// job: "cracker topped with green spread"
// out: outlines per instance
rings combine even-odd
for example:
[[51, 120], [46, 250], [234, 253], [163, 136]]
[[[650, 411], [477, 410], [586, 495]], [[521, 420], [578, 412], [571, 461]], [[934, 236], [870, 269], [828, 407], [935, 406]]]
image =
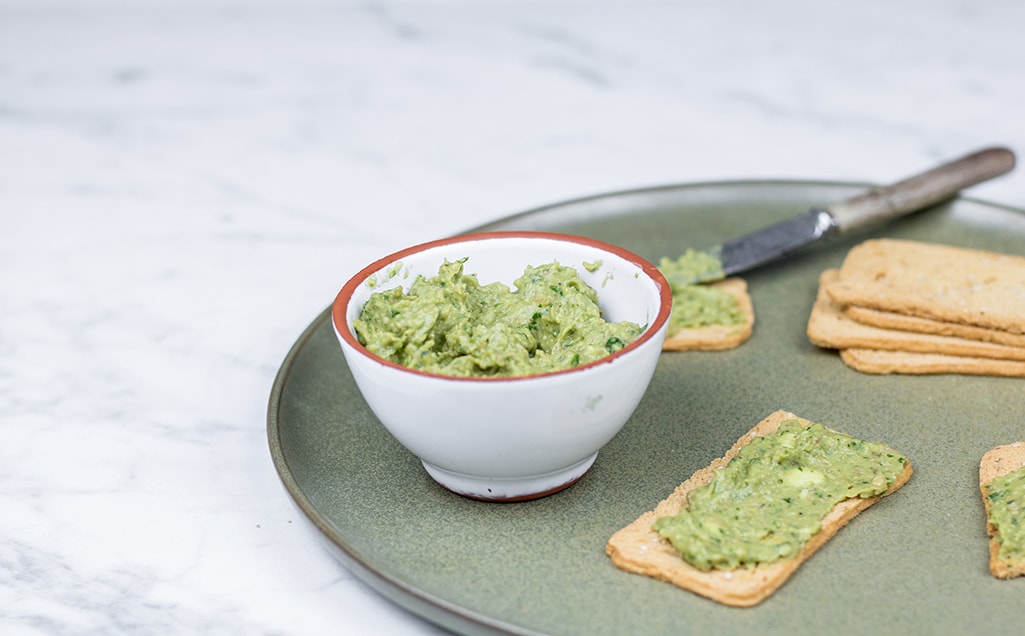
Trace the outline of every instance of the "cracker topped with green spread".
[[1025, 575], [1025, 441], [996, 447], [985, 453], [980, 461], [979, 481], [986, 514], [990, 557], [989, 568], [994, 577], [1004, 579]]
[[605, 548], [614, 565], [624, 570], [663, 580], [726, 605], [742, 607], [758, 604], [782, 586], [792, 573], [855, 516], [906, 483], [912, 474], [911, 464], [903, 455], [884, 445], [843, 434], [779, 410], [752, 428], [723, 456], [692, 475], [656, 507], [613, 535]]
[[697, 275], [718, 266], [705, 253], [688, 250], [685, 254], [675, 259], [664, 258], [660, 260], [659, 268], [670, 283], [673, 297], [673, 307], [663, 349], [667, 351], [683, 351], [692, 350], [715, 351], [736, 348], [752, 335], [755, 319], [753, 305], [744, 280], [737, 277], [721, 279], [711, 283], [690, 283]]
[[849, 252], [839, 270], [839, 276], [825, 288], [832, 300], [841, 306], [852, 305], [928, 319], [1006, 331], [1013, 334], [1025, 334], [1025, 257], [940, 244], [894, 239], [872, 239], [855, 246]]

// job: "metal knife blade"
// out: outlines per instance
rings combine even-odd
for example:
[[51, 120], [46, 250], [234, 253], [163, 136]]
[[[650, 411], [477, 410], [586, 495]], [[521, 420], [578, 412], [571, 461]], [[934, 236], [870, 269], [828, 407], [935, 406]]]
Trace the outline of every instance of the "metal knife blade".
[[705, 250], [689, 250], [680, 260], [698, 256], [707, 266], [700, 272], [668, 273], [667, 277], [672, 287], [713, 281], [744, 272], [778, 259], [824, 238], [923, 209], [952, 197], [963, 189], [1009, 172], [1015, 166], [1015, 156], [1009, 149], [997, 147], [975, 152], [885, 187], [872, 188], [850, 199], [826, 206], [813, 208], [799, 215]]

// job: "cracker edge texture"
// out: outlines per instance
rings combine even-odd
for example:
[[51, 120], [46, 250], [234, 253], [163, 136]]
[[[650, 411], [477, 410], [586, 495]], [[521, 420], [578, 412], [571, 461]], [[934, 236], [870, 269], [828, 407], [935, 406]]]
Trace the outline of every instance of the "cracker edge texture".
[[879, 375], [897, 374], [910, 375], [926, 375], [949, 374], [1007, 377], [1025, 377], [1025, 362], [1020, 361], [926, 353], [849, 348], [840, 350], [839, 354], [843, 363], [850, 368], [863, 373]]
[[1007, 474], [1025, 465], [1025, 442], [1016, 442], [1011, 444], [998, 446], [985, 453], [980, 461], [979, 472], [979, 486], [986, 514], [986, 529], [989, 536], [989, 568], [992, 575], [999, 579], [1007, 579], [1025, 575], [1025, 561], [1017, 562], [1001, 560], [999, 556], [999, 531], [989, 522], [990, 506], [987, 496], [986, 487], [993, 479]]

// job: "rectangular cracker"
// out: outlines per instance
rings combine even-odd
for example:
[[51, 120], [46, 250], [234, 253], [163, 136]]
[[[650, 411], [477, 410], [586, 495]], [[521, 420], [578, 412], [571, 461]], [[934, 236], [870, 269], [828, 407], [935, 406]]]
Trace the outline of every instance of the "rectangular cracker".
[[685, 351], [692, 350], [715, 351], [737, 347], [748, 339], [752, 333], [755, 319], [753, 305], [744, 279], [734, 277], [718, 281], [710, 285], [735, 296], [745, 320], [738, 325], [716, 325], [683, 329], [667, 337], [663, 344], [663, 351]]
[[994, 577], [1004, 579], [1025, 575], [1025, 561], [1013, 562], [1002, 560], [999, 556], [999, 531], [989, 523], [990, 505], [987, 495], [986, 485], [996, 478], [1007, 474], [1025, 465], [1025, 442], [1016, 442], [1011, 444], [996, 447], [984, 454], [980, 461], [979, 472], [979, 486], [985, 509], [987, 520], [986, 526], [989, 537], [989, 568]]
[[854, 305], [937, 320], [1001, 330], [1017, 334], [1025, 334], [1025, 258], [1017, 256], [950, 246], [894, 239], [867, 240], [851, 249], [841, 266], [839, 278], [826, 288], [831, 299], [841, 306]]
[[1005, 331], [906, 315], [853, 305], [849, 305], [841, 308], [845, 315], [856, 322], [881, 328], [956, 337], [1017, 347], [1025, 347], [1025, 335], [1017, 334]]
[[847, 366], [862, 373], [883, 375], [892, 374], [919, 375], [954, 374], [1011, 377], [1025, 377], [1025, 362], [1009, 360], [937, 354], [851, 348], [840, 350], [840, 357]]
[[616, 566], [624, 570], [662, 580], [729, 606], [746, 607], [756, 605], [777, 591], [797, 569], [855, 516], [905, 484], [913, 472], [909, 461], [905, 470], [887, 492], [877, 497], [849, 499], [838, 504], [822, 519], [821, 528], [795, 557], [750, 568], [702, 571], [687, 563], [665, 538], [652, 529], [652, 525], [659, 517], [675, 515], [685, 506], [691, 491], [711, 481], [718, 470], [726, 466], [753, 437], [774, 433], [784, 420], [797, 419], [806, 427], [810, 422], [781, 409], [771, 414], [745, 434], [720, 458], [713, 460], [708, 466], [697, 471], [652, 510], [643, 514], [632, 523], [612, 535], [606, 546], [606, 552]]
[[866, 325], [850, 319], [825, 291], [825, 287], [839, 279], [839, 271], [827, 268], [820, 276], [820, 287], [810, 315], [806, 331], [810, 341], [820, 347], [836, 349], [848, 349], [852, 348], [937, 354], [1025, 361], [1025, 347], [1015, 347], [955, 337], [887, 329]]

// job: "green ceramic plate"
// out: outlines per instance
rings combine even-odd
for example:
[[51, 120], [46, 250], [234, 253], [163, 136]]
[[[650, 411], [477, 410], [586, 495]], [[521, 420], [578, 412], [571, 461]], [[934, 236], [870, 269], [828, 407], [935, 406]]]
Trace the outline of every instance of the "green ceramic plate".
[[[978, 460], [992, 446], [1025, 438], [1025, 380], [951, 375], [923, 377], [862, 375], [845, 367], [835, 353], [811, 347], [804, 332], [821, 270], [839, 264], [849, 248], [870, 234], [860, 234], [822, 245], [747, 275], [757, 315], [755, 333], [743, 347], [723, 353], [664, 353], [649, 390], [630, 422], [600, 453], [594, 467], [574, 487], [541, 500], [515, 504], [480, 503], [448, 493], [430, 480], [414, 457], [395, 442], [369, 412], [349, 374], [325, 311], [300, 337], [281, 367], [270, 397], [268, 430], [273, 461], [291, 497], [331, 550], [346, 566], [397, 604], [450, 629], [465, 633], [674, 634], [973, 633], [1018, 633], [1025, 580], [998, 581], [988, 574], [983, 509], [977, 486]], [[749, 609], [727, 608], [669, 585], [614, 569], [602, 550], [609, 535], [657, 503], [690, 474], [724, 452], [749, 427], [779, 407], [863, 438], [884, 441], [908, 455], [916, 470], [909, 484], [853, 521], [808, 562], [768, 601]], [[709, 246], [863, 189], [853, 184], [795, 182], [728, 182], [661, 187], [586, 198], [525, 213], [477, 229], [527, 229], [576, 233], [621, 245], [650, 259], [681, 253], [687, 246]], [[872, 230], [871, 235], [909, 238], [1025, 254], [1025, 212], [964, 198]]]

